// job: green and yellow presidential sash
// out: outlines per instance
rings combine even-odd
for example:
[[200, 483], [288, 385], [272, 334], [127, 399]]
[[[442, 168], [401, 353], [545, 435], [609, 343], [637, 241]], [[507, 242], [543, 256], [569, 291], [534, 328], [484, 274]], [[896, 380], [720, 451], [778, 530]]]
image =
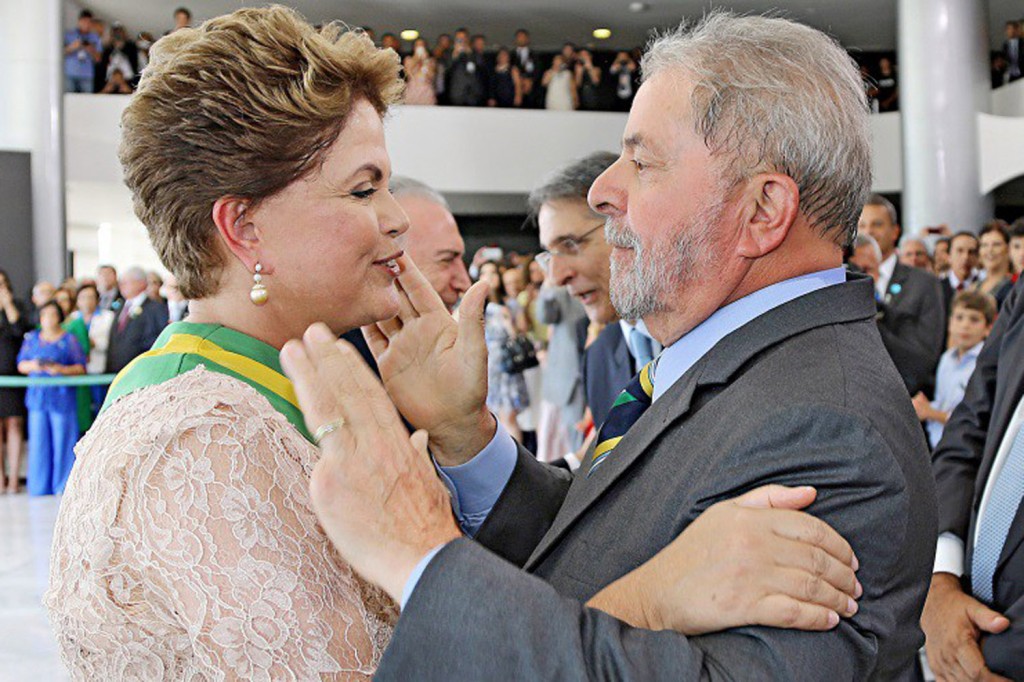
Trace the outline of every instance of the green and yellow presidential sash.
[[261, 394], [309, 441], [313, 443], [313, 438], [306, 428], [292, 382], [283, 374], [277, 349], [247, 335], [220, 325], [179, 322], [168, 325], [151, 350], [137, 357], [122, 370], [113, 381], [101, 411], [105, 410], [119, 398], [139, 389], [160, 384], [202, 365], [208, 370], [225, 374], [248, 384]]

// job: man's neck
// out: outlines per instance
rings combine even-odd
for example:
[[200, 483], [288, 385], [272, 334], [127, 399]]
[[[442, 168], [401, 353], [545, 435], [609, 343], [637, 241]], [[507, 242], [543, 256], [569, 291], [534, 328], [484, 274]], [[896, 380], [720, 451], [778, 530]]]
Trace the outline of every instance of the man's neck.
[[837, 247], [797, 259], [789, 259], [784, 256], [762, 258], [755, 261], [732, 289], [722, 293], [712, 292], [709, 287], [700, 288], [700, 283], [690, 283], [689, 288], [697, 290], [678, 297], [684, 307], [671, 309], [644, 317], [644, 322], [652, 337], [665, 347], [670, 346], [699, 325], [718, 310], [757, 291], [790, 279], [842, 266], [842, 253]]

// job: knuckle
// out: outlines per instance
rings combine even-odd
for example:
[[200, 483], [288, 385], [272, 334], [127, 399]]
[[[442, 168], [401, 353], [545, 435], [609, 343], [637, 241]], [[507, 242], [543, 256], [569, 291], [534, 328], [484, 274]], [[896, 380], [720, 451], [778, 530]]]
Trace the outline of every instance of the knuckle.
[[787, 602], [780, 610], [779, 617], [784, 627], [789, 628], [795, 627], [800, 622], [801, 612], [800, 604], [793, 602]]
[[819, 547], [813, 547], [811, 553], [811, 559], [812, 571], [815, 576], [820, 577], [825, 576], [830, 565], [830, 557], [824, 550]]
[[810, 525], [809, 534], [809, 538], [811, 542], [819, 547], [825, 543], [828, 537], [830, 531], [826, 525], [815, 518]]
[[805, 601], [812, 602], [816, 602], [821, 598], [823, 591], [823, 583], [818, 578], [812, 577], [808, 577], [803, 580], [801, 594]]

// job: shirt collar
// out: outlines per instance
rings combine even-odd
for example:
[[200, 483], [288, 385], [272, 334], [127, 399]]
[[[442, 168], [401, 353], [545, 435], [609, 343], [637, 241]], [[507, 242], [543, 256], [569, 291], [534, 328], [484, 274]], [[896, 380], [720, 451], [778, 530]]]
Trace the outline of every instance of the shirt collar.
[[619, 322], [620, 328], [625, 339], [627, 348], [635, 361], [634, 350], [630, 342], [631, 332], [634, 328], [650, 340], [652, 344], [652, 348], [655, 358], [662, 350], [662, 345], [651, 335], [642, 319], [632, 324], [620, 318]]
[[[952, 269], [946, 274], [952, 287], [955, 289], [961, 285], [961, 281]], [[977, 278], [977, 270], [972, 270], [971, 272], [963, 282], [964, 285], [969, 285]]]
[[665, 348], [659, 359], [655, 373], [653, 400], [657, 401], [664, 394], [695, 364], [721, 340], [744, 325], [777, 307], [820, 289], [846, 282], [846, 270], [842, 266], [807, 274], [779, 282], [752, 293], [719, 309], [676, 342]]
[[135, 297], [125, 302], [124, 307], [130, 310], [136, 307], [141, 307], [145, 301], [148, 295], [145, 291]]
[[879, 265], [879, 277], [876, 283], [876, 289], [880, 295], [884, 295], [893, 275], [897, 262], [897, 254], [895, 251]]
[[984, 345], [984, 341], [977, 344], [962, 354], [964, 355], [958, 355], [957, 350], [955, 347], [949, 349], [948, 353], [952, 359], [960, 363], [962, 363], [970, 360], [972, 361], [976, 359], [980, 353]]

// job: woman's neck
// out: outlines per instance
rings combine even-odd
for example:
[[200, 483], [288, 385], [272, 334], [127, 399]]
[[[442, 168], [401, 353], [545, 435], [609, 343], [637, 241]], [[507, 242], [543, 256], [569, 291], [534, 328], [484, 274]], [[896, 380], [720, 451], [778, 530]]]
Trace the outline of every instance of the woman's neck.
[[277, 349], [281, 349], [288, 340], [301, 337], [305, 329], [292, 329], [282, 315], [275, 314], [273, 301], [262, 307], [255, 306], [245, 297], [236, 296], [232, 297], [220, 294], [211, 298], [189, 301], [187, 322], [193, 323], [221, 325], [245, 334]]
[[55, 330], [41, 329], [40, 333], [41, 337], [47, 340], [55, 340], [61, 338], [65, 333], [62, 328], [59, 327]]

